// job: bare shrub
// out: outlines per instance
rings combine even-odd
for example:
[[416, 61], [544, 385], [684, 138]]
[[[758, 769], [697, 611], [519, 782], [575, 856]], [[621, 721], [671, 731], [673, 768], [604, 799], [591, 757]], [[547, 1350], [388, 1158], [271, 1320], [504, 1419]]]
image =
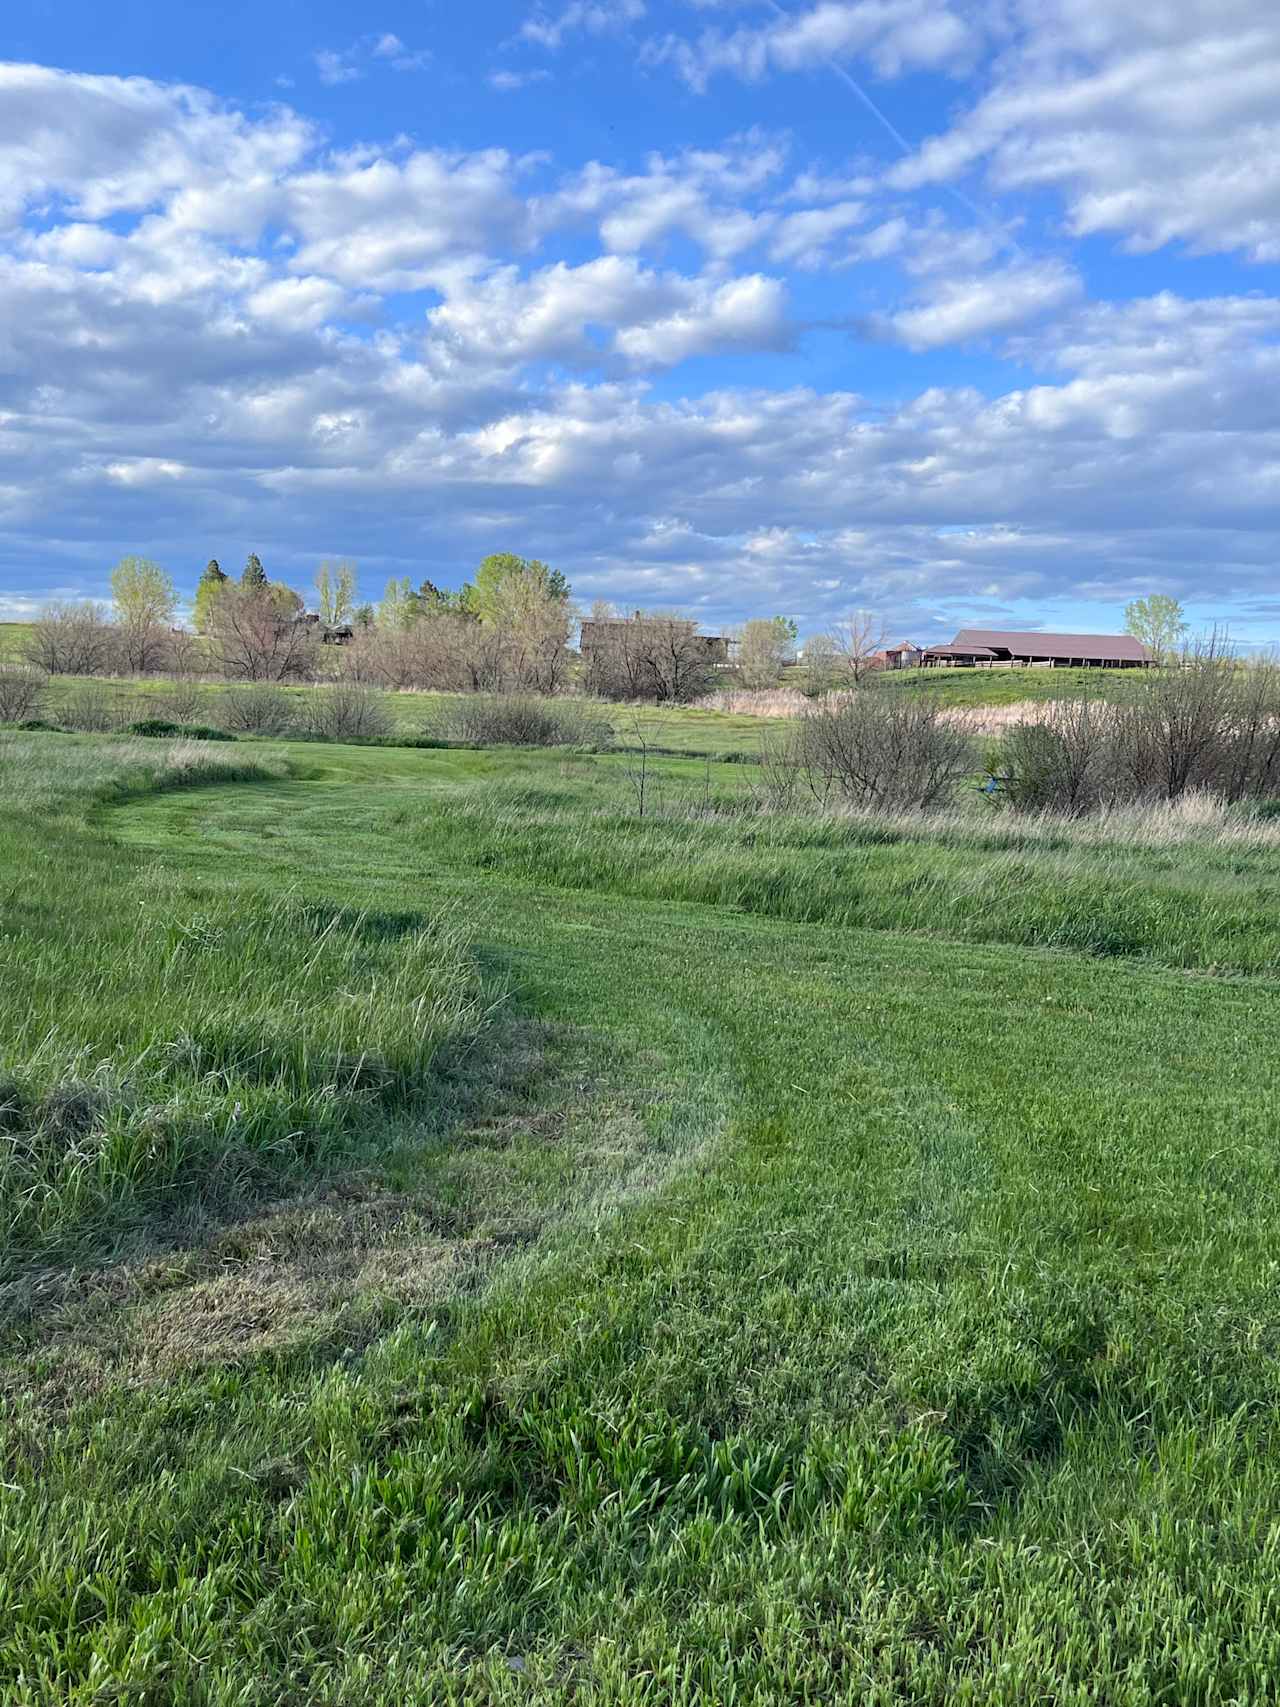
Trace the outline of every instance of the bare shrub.
[[1280, 794], [1280, 664], [1275, 657], [1258, 661], [1237, 672], [1233, 684], [1233, 726], [1221, 788], [1228, 800], [1277, 798]]
[[68, 682], [57, 700], [56, 719], [65, 728], [82, 733], [101, 733], [119, 729], [132, 716], [130, 707], [122, 718], [118, 694], [105, 682], [90, 678]]
[[925, 810], [949, 798], [958, 782], [975, 767], [969, 739], [949, 724], [933, 698], [882, 694], [867, 689], [819, 703], [796, 723], [796, 759], [814, 796], [823, 804], [843, 804], [867, 808]]
[[272, 682], [243, 682], [229, 684], [219, 696], [214, 714], [218, 722], [231, 732], [269, 736], [284, 736], [295, 727], [294, 701], [286, 690]]
[[1035, 709], [1035, 715], [1012, 726], [1001, 747], [1001, 765], [1005, 771], [1004, 798], [1019, 811], [1051, 811], [1075, 818], [1121, 798], [1122, 779], [1118, 772], [1117, 741], [1118, 718], [1115, 709], [1086, 698], [1053, 702]]
[[758, 802], [765, 810], [783, 813], [794, 812], [808, 797], [799, 732], [794, 727], [778, 731], [768, 730], [762, 733], [760, 744], [760, 763], [758, 776], [751, 782]]
[[109, 668], [113, 658], [115, 635], [111, 625], [106, 622], [102, 608], [92, 602], [72, 603], [54, 603], [45, 606], [26, 637], [23, 647], [25, 661], [48, 674], [91, 675]]
[[47, 678], [43, 673], [28, 666], [0, 662], [0, 723], [19, 723], [39, 716], [45, 697]]
[[1232, 737], [1235, 664], [1215, 638], [1189, 649], [1174, 667], [1149, 672], [1117, 710], [1117, 759], [1127, 791], [1137, 797], [1174, 800], [1190, 789], [1219, 790], [1229, 766], [1227, 757]]
[[476, 746], [504, 745], [606, 749], [613, 744], [613, 729], [607, 718], [589, 705], [572, 701], [558, 701], [520, 695], [480, 695], [458, 698], [442, 709], [435, 719], [430, 733]]
[[314, 739], [337, 741], [374, 741], [387, 739], [394, 731], [395, 724], [383, 694], [366, 682], [347, 677], [307, 692], [303, 712], [303, 725], [307, 734]]
[[181, 676], [175, 676], [169, 680], [164, 689], [149, 700], [154, 716], [179, 724], [194, 724], [202, 721], [206, 708], [206, 692], [198, 682]]

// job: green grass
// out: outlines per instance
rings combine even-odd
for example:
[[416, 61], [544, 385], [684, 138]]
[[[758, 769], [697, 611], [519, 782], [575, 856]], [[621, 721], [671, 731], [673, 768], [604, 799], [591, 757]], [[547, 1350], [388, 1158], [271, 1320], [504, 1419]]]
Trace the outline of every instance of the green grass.
[[[264, 776], [151, 791], [132, 758], [46, 780], [92, 741], [28, 736], [34, 792], [1, 843], [7, 953], [62, 942], [61, 996], [49, 946], [46, 1014], [99, 1054], [166, 1026], [148, 959], [179, 912], [249, 920], [251, 938], [280, 916], [468, 918], [474, 976], [506, 1000], [441, 1095], [471, 1099], [443, 1122], [433, 1102], [378, 1116], [352, 1185], [266, 1205], [106, 1272], [46, 1265], [24, 1277], [8, 1346], [0, 1519], [0, 1698], [32, 1702], [354, 1703], [1218, 1703], [1270, 1700], [1280, 1665], [1280, 1478], [1274, 1451], [1280, 1329], [1280, 1077], [1274, 1061], [1276, 852], [1261, 831], [1021, 831], [979, 818], [923, 826], [771, 822], [741, 815], [741, 767], [659, 766], [671, 817], [627, 812], [627, 757], [295, 747]], [[293, 962], [246, 953], [239, 1000], [257, 1014], [297, 984]], [[139, 926], [113, 977], [92, 942], [131, 909]], [[408, 940], [388, 933], [366, 971], [393, 982]], [[396, 1006], [368, 1008], [365, 1047], [396, 1036]], [[5, 1048], [34, 1057], [16, 998], [5, 1011]], [[174, 1025], [207, 998], [170, 983]], [[1083, 934], [1093, 908], [1111, 909], [1107, 941]]]
[[933, 668], [884, 672], [872, 678], [875, 686], [884, 691], [903, 693], [928, 693], [940, 697], [947, 705], [956, 707], [1001, 706], [1028, 700], [1065, 698], [1087, 694], [1107, 699], [1121, 696], [1142, 679], [1143, 672], [1131, 669], [1066, 667], [1056, 668]]
[[30, 634], [33, 624], [14, 621], [0, 621], [0, 660], [11, 659], [20, 656], [24, 644]]
[[[619, 748], [638, 751], [645, 747], [657, 753], [716, 758], [759, 754], [762, 731], [778, 720], [685, 707], [662, 708], [649, 705], [603, 705], [602, 714], [612, 723]], [[44, 716], [56, 715], [62, 700], [88, 687], [95, 699], [102, 698], [113, 722], [123, 729], [135, 722], [170, 714], [175, 685], [163, 678], [104, 679], [63, 677], [51, 680]], [[385, 695], [398, 738], [412, 740], [433, 729], [449, 700], [440, 694], [405, 692]], [[181, 714], [175, 721], [219, 724], [219, 704], [227, 690], [222, 683], [208, 682], [193, 686], [195, 712], [186, 702], [187, 688], [183, 685]], [[315, 686], [292, 684], [282, 689], [301, 719], [308, 698], [319, 690]]]

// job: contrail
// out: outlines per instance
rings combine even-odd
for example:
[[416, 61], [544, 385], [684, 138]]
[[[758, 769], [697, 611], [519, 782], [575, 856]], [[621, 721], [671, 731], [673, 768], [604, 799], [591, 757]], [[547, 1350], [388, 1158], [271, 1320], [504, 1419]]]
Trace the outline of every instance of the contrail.
[[[833, 58], [827, 57], [824, 62], [827, 68], [850, 89], [893, 140], [905, 157], [915, 153], [915, 147], [894, 124], [861, 84], [845, 67]], [[962, 191], [951, 185], [943, 185], [944, 190], [960, 205], [1018, 255], [1024, 255], [1022, 247], [995, 216], [975, 202]], [[777, 0], [765, 0], [767, 4], [776, 15], [787, 21], [794, 21], [794, 16]]]

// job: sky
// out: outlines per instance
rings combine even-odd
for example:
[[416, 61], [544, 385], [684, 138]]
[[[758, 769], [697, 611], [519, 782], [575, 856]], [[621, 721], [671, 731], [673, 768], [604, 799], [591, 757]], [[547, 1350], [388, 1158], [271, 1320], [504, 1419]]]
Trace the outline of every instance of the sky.
[[235, 574], [254, 550], [272, 575], [306, 589], [321, 558], [353, 560], [367, 599], [395, 575], [456, 587], [494, 549], [541, 557], [567, 573], [578, 601], [682, 609], [713, 629], [781, 613], [809, 632], [868, 609], [898, 637], [928, 644], [964, 624], [1116, 631], [1129, 598], [1165, 591], [1245, 644], [1280, 639], [1280, 12], [1275, 0], [563, 0], [183, 1], [6, 0], [0, 20], [0, 617], [21, 619], [52, 598], [103, 598], [121, 554], [154, 557], [188, 596], [209, 556]]

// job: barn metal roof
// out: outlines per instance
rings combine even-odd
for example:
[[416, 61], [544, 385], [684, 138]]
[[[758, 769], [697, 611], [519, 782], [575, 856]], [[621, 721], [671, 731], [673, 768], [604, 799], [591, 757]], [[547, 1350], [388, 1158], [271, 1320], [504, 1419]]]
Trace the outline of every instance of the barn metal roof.
[[1081, 657], [1143, 663], [1148, 662], [1148, 651], [1142, 642], [1131, 636], [1058, 633], [1045, 631], [1000, 631], [966, 627], [957, 632], [951, 648], [989, 648], [1034, 656]]

